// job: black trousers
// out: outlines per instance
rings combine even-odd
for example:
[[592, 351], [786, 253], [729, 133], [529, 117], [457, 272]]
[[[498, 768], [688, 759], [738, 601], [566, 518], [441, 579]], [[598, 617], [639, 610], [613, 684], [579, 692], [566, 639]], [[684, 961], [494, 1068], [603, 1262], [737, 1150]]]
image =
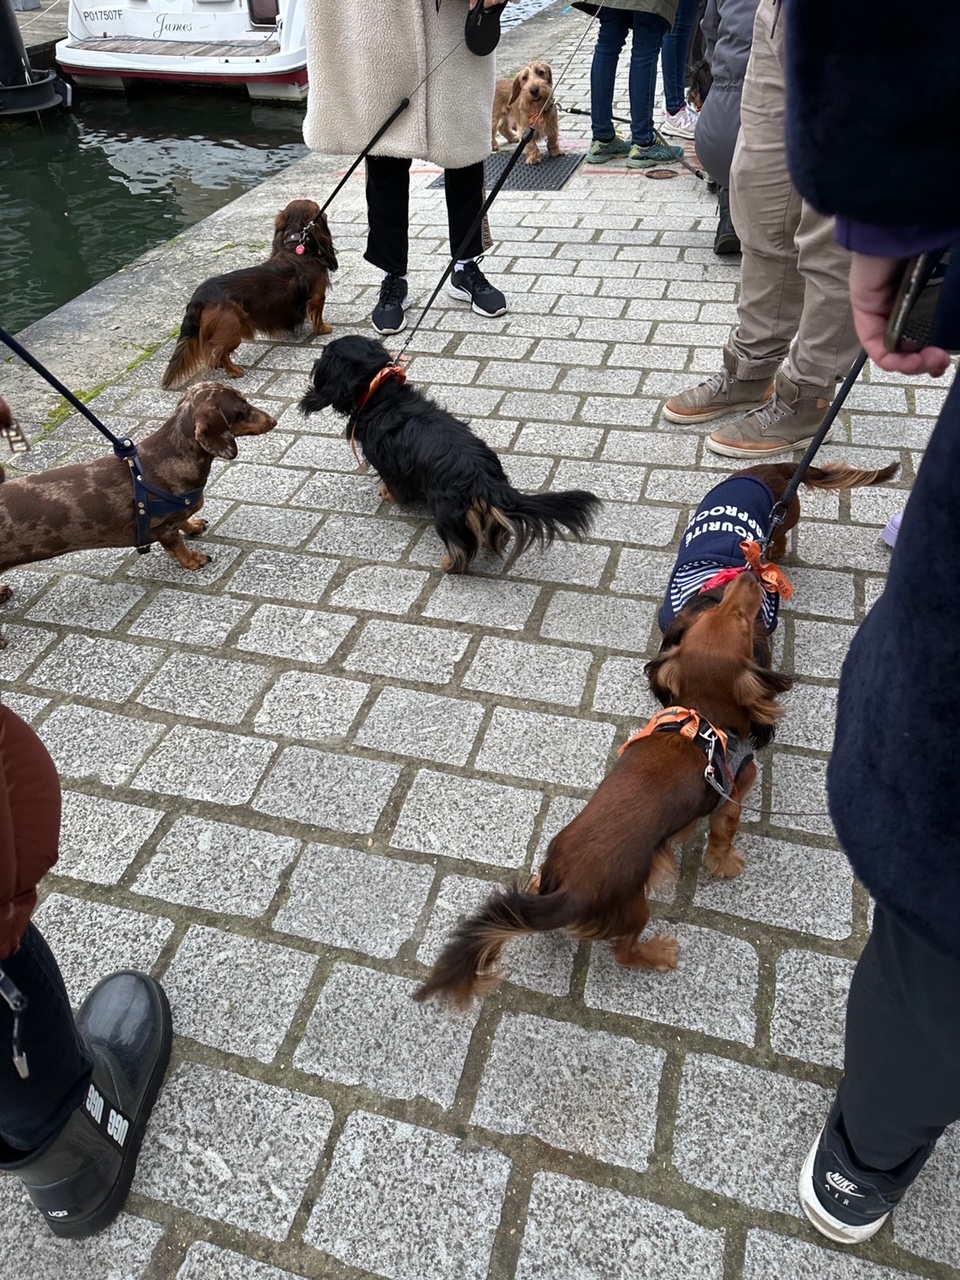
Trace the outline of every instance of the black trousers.
[[960, 961], [936, 952], [878, 904], [875, 911], [873, 930], [855, 971], [848, 998], [844, 1074], [839, 1091], [840, 1111], [849, 1142], [864, 1170], [892, 1171], [924, 1146], [936, 1141], [948, 1125], [960, 1118]]
[[23, 1080], [15, 1070], [11, 1053], [13, 1017], [7, 1004], [0, 998], [0, 1162], [15, 1160], [59, 1131], [82, 1100], [93, 1068], [77, 1032], [70, 1004], [57, 963], [37, 928], [30, 924], [18, 950], [2, 961], [2, 967], [30, 1003], [21, 1016], [22, 1045], [28, 1061], [29, 1075]]
[[[409, 178], [411, 159], [370, 155], [366, 159], [366, 190], [369, 231], [365, 259], [375, 266], [388, 273], [406, 274], [408, 266]], [[484, 164], [479, 161], [471, 166], [445, 170], [445, 191], [451, 256], [467, 259], [480, 256], [483, 251], [482, 230], [479, 224], [466, 246], [462, 246], [484, 202]]]

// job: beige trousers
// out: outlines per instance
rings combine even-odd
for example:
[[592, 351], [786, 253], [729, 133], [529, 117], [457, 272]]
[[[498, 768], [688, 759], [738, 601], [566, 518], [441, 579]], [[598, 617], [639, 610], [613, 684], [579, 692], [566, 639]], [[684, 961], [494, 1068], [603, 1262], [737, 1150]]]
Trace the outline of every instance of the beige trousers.
[[784, 19], [776, 0], [760, 0], [756, 13], [753, 43], [743, 88], [740, 131], [731, 168], [730, 204], [733, 221], [742, 243], [741, 287], [738, 308], [739, 321], [727, 345], [737, 362], [736, 376], [748, 379], [770, 379], [783, 361], [783, 373], [800, 387], [800, 396], [833, 398], [836, 380], [845, 376], [859, 349], [850, 311], [848, 282], [849, 252], [834, 241], [834, 223], [803, 200], [788, 176], [785, 137]]

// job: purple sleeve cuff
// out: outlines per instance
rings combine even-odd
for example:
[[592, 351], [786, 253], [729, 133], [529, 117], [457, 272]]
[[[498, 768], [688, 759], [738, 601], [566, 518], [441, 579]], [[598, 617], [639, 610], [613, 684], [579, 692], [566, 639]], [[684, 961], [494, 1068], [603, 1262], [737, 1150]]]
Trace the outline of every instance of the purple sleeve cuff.
[[960, 242], [960, 225], [939, 227], [919, 226], [882, 227], [839, 216], [836, 218], [835, 237], [838, 242], [849, 250], [872, 256], [898, 258], [906, 258]]

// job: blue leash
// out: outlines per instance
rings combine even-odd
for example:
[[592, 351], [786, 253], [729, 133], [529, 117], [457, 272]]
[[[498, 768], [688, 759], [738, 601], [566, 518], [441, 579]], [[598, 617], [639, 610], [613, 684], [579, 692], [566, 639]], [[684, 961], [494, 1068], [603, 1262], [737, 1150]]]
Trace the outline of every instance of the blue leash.
[[149, 553], [151, 546], [150, 524], [152, 520], [178, 513], [198, 503], [202, 499], [203, 487], [178, 495], [172, 494], [154, 485], [145, 478], [135, 443], [127, 437], [120, 438], [113, 434], [85, 404], [76, 397], [71, 391], [16, 339], [0, 327], [0, 340], [43, 378], [111, 442], [115, 455], [129, 466], [133, 486], [136, 527], [136, 549], [139, 554]]

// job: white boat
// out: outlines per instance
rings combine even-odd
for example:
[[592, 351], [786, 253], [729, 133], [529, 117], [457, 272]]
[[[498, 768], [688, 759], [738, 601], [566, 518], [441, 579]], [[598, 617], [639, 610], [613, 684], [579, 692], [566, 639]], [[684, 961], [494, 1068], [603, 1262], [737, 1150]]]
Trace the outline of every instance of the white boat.
[[306, 97], [307, 85], [304, 0], [68, 0], [67, 37], [56, 44], [56, 58], [61, 70], [82, 85], [122, 90], [124, 81], [142, 79], [217, 85], [244, 85], [252, 98], [298, 101]]

